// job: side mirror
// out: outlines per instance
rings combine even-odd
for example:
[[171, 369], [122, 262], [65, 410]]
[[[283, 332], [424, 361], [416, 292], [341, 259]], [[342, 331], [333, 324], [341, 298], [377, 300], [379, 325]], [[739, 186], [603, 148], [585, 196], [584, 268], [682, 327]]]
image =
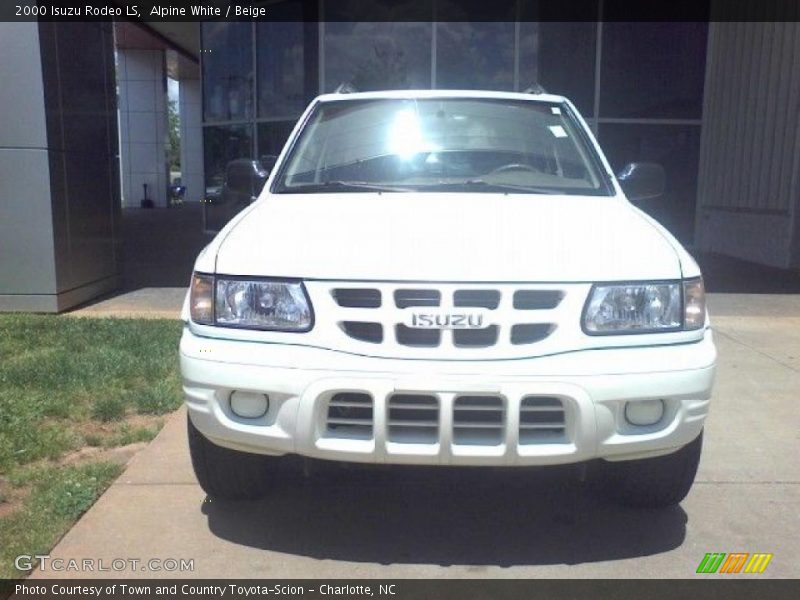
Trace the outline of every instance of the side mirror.
[[259, 162], [249, 159], [238, 159], [228, 163], [226, 169], [225, 182], [224, 186], [228, 191], [247, 198], [248, 202], [255, 198], [259, 195], [267, 180], [268, 174], [261, 166]]
[[262, 155], [259, 160], [262, 167], [268, 174], [273, 170], [278, 160], [278, 156], [274, 155]]
[[665, 173], [662, 166], [654, 163], [629, 163], [618, 173], [617, 178], [627, 198], [632, 202], [659, 197], [665, 192]]
[[255, 171], [253, 175], [252, 183], [253, 197], [254, 201], [258, 197], [265, 185], [267, 181], [270, 172], [256, 167]]

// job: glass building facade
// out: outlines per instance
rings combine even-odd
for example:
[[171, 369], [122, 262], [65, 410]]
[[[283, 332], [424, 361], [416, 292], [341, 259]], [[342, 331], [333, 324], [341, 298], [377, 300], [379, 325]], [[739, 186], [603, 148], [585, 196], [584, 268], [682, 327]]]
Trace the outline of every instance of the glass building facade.
[[[509, 18], [503, 22], [436, 21], [436, 14], [457, 15], [461, 6], [471, 15], [481, 6], [478, 0], [460, 1], [441, 10], [446, 0], [430, 0], [430, 21], [408, 21], [408, 10], [419, 16], [419, 0], [409, 3], [374, 0], [357, 2], [357, 13], [366, 20], [352, 23], [347, 15], [356, 14], [350, 0], [321, 0], [308, 15], [309, 3], [287, 0], [272, 6], [285, 22], [205, 23], [201, 26], [205, 173], [207, 197], [218, 195], [227, 162], [237, 158], [259, 158], [278, 154], [302, 110], [316, 94], [334, 91], [341, 83], [350, 83], [360, 91], [387, 89], [479, 89], [521, 91], [534, 84], [571, 99], [591, 125], [615, 170], [632, 161], [660, 162], [667, 171], [667, 194], [641, 205], [683, 241], [691, 242], [694, 223], [708, 25], [694, 22], [626, 23], [618, 20], [612, 0], [600, 4], [587, 0], [578, 20], [563, 23], [549, 20], [539, 4], [522, 0], [497, 0]], [[207, 228], [217, 230], [232, 216], [224, 207], [207, 201]]]

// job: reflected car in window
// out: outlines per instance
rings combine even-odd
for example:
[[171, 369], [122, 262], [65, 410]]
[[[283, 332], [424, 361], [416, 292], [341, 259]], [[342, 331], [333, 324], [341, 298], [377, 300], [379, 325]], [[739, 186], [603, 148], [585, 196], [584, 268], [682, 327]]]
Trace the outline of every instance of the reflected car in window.
[[235, 215], [255, 201], [266, 183], [269, 174], [260, 161], [249, 159], [235, 159], [226, 165], [225, 174], [219, 185], [211, 186], [206, 188], [206, 210], [207, 228], [212, 229], [219, 229]]

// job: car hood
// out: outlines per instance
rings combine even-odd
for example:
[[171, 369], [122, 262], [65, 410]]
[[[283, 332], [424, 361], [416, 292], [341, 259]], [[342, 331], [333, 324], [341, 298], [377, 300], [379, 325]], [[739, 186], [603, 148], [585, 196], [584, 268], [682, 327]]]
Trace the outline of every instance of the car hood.
[[227, 232], [218, 249], [216, 271], [222, 274], [352, 280], [463, 281], [524, 281], [559, 282], [673, 279], [682, 276], [677, 251], [661, 232], [626, 201], [617, 198], [550, 195], [363, 193], [350, 194], [274, 195], [262, 199]]

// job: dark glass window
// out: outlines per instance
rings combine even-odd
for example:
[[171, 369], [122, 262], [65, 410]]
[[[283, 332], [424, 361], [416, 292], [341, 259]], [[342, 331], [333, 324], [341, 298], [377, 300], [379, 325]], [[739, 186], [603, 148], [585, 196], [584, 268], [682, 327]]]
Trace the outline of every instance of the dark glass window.
[[[257, 28], [258, 94], [258, 112], [260, 117], [291, 117], [299, 115], [306, 106], [304, 55], [304, 22], [259, 22]], [[293, 4], [288, 6], [297, 7], [298, 17], [303, 17], [299, 6]]]
[[514, 55], [515, 43], [514, 22], [439, 22], [437, 29], [436, 87], [443, 89], [467, 89], [514, 90]]
[[519, 49], [519, 90], [524, 90], [533, 83], [538, 83], [551, 93], [565, 96], [571, 100], [586, 118], [593, 117], [597, 24], [592, 22], [521, 22], [520, 26]]
[[429, 88], [431, 79], [431, 53], [432, 23], [404, 22], [326, 22], [325, 27], [325, 87], [328, 92], [335, 90], [341, 83], [350, 83], [360, 91], [392, 89], [412, 89]]
[[206, 229], [217, 231], [243, 207], [229, 204], [224, 192], [225, 174], [228, 163], [238, 158], [250, 158], [252, 154], [252, 129], [250, 124], [203, 127], [205, 182], [205, 194], [204, 203], [206, 215]]
[[693, 238], [700, 140], [700, 127], [692, 125], [601, 124], [599, 130], [599, 141], [615, 172], [619, 172], [622, 167], [631, 162], [654, 162], [662, 165], [666, 172], [666, 193], [663, 197], [638, 202], [637, 205], [658, 220], [684, 243], [690, 243]]
[[253, 63], [252, 59], [253, 47], [252, 24], [244, 22], [204, 22], [201, 29], [202, 41], [202, 51], [204, 110], [204, 121], [221, 121], [253, 118]]
[[268, 122], [258, 124], [258, 149], [257, 156], [265, 166], [269, 163], [269, 159], [265, 158], [271, 156], [277, 157], [280, 153], [290, 134], [295, 125], [295, 120]]
[[707, 32], [707, 23], [684, 22], [646, 23], [605, 22], [603, 26], [601, 77], [600, 117], [613, 118], [701, 118], [704, 81]]

